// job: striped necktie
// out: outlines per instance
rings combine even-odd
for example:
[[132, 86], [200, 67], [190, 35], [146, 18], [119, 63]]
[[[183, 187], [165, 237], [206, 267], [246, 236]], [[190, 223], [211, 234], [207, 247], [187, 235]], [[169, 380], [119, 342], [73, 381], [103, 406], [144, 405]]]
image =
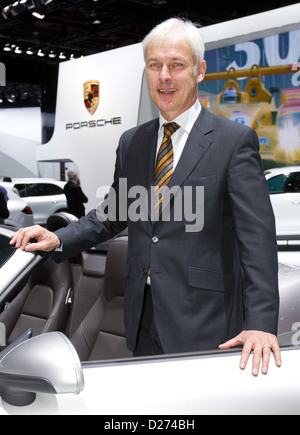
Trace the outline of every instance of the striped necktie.
[[163, 196], [161, 193], [164, 187], [167, 186], [172, 176], [173, 172], [174, 155], [172, 142], [171, 138], [174, 133], [181, 127], [175, 123], [164, 123], [164, 137], [157, 156], [156, 164], [154, 174], [154, 214], [156, 217], [159, 213], [163, 198]]

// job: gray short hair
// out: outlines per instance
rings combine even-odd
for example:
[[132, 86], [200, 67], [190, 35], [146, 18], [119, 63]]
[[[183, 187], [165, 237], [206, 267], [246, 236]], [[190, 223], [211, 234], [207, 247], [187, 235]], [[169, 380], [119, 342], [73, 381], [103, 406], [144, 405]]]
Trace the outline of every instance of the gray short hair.
[[142, 43], [143, 44], [144, 56], [146, 60], [146, 54], [149, 44], [156, 40], [173, 40], [174, 42], [183, 41], [188, 42], [190, 45], [196, 61], [196, 66], [200, 66], [200, 65], [204, 58], [205, 51], [205, 47], [201, 32], [198, 24], [192, 22], [181, 18], [172, 18], [165, 21], [153, 28], [151, 32], [145, 37]]
[[72, 170], [71, 169], [68, 173], [68, 178], [70, 181], [74, 181], [76, 178], [78, 174], [74, 171]]

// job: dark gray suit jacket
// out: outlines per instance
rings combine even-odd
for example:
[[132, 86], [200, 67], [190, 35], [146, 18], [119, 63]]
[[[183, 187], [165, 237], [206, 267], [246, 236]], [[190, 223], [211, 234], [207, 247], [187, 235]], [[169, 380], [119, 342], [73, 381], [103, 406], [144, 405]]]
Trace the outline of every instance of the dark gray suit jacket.
[[[201, 232], [186, 232], [187, 220], [177, 221], [172, 217], [168, 222], [135, 221], [122, 222], [116, 221], [100, 223], [94, 210], [83, 219], [57, 232], [64, 246], [64, 258], [110, 238], [128, 226], [129, 244], [126, 270], [127, 284], [125, 298], [125, 316], [127, 343], [130, 350], [135, 348], [148, 269], [151, 265], [151, 283], [155, 316], [160, 339], [166, 353], [195, 351], [214, 348], [245, 330], [260, 330], [276, 334], [277, 330], [279, 303], [277, 248], [274, 217], [260, 157], [258, 139], [253, 129], [213, 115], [202, 107], [201, 113], [191, 132], [182, 155], [169, 186], [190, 186], [194, 194], [197, 186], [204, 186], [204, 226]], [[155, 120], [123, 133], [117, 152], [115, 179], [113, 185], [118, 198], [121, 177], [127, 179], [127, 190], [134, 186], [143, 186], [148, 190], [152, 184], [159, 122]], [[174, 205], [174, 197], [170, 204], [171, 212]], [[128, 199], [128, 206], [133, 203], [135, 199]]]

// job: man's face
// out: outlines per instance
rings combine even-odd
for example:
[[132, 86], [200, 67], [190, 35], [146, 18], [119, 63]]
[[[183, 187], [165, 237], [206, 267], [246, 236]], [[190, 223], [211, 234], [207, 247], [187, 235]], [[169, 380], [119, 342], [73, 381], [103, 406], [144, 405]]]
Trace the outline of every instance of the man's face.
[[146, 66], [148, 85], [151, 98], [158, 107], [161, 113], [167, 121], [171, 121], [191, 107], [196, 101], [198, 94], [198, 84], [204, 79], [206, 68], [206, 61], [202, 62], [195, 75], [195, 59], [190, 46], [187, 42], [182, 42], [175, 44], [170, 41], [155, 41], [148, 45], [146, 56]]

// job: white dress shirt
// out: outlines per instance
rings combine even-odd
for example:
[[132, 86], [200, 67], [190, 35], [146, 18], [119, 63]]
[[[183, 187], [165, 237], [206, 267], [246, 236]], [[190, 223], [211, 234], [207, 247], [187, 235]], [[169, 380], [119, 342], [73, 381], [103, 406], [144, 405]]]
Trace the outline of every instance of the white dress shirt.
[[[174, 155], [174, 160], [173, 166], [174, 171], [178, 163], [184, 148], [189, 135], [193, 127], [195, 122], [199, 115], [201, 111], [201, 105], [197, 98], [196, 103], [189, 109], [180, 115], [175, 119], [171, 122], [176, 122], [180, 127], [172, 136], [172, 140]], [[160, 113], [159, 122], [159, 127], [157, 147], [157, 155], [160, 147], [162, 143], [164, 135], [164, 131], [163, 127], [164, 123], [168, 123]]]

